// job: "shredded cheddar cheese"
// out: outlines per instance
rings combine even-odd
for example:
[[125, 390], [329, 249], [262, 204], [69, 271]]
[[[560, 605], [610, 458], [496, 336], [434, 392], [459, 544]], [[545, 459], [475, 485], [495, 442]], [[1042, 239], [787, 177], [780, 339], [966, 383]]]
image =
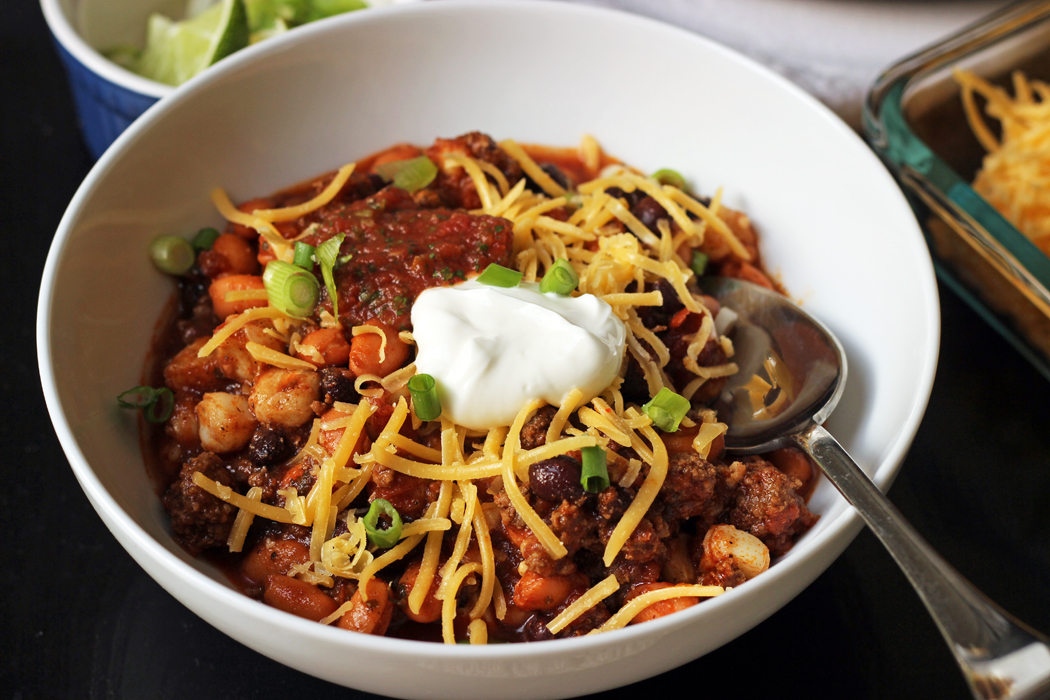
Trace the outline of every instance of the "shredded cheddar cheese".
[[689, 585], [678, 585], [646, 592], [631, 600], [595, 631], [604, 632], [621, 628], [627, 625], [644, 609], [657, 602], [679, 597], [711, 597], [720, 595], [726, 591], [722, 586]]
[[[382, 376], [358, 374], [353, 385], [362, 398], [357, 404], [337, 403], [312, 423], [308, 437], [295, 456], [283, 463], [314, 479], [306, 497], [290, 486], [277, 491], [281, 507], [264, 503], [258, 486], [241, 495], [197, 472], [194, 484], [238, 509], [228, 541], [230, 551], [240, 551], [255, 517], [309, 528], [308, 561], [293, 565], [288, 574], [314, 584], [332, 588], [337, 577], [353, 580], [366, 601], [369, 580], [403, 558], [418, 569], [404, 604], [417, 615], [430, 595], [441, 603], [442, 639], [455, 644], [453, 624], [462, 587], [470, 585], [468, 637], [471, 644], [488, 643], [487, 621], [504, 619], [513, 600], [498, 578], [493, 535], [503, 536], [495, 497], [504, 497], [550, 559], [566, 558], [570, 551], [555, 532], [549, 510], [534, 508], [526, 497], [530, 465], [594, 446], [630, 450], [634, 454], [618, 461], [617, 486], [638, 490], [610, 533], [602, 558], [611, 567], [663, 488], [669, 465], [668, 451], [649, 417], [625, 402], [623, 386], [628, 365], [626, 360], [610, 386], [587, 404], [580, 389], [568, 391], [533, 449], [522, 449], [522, 429], [544, 402], [535, 399], [522, 406], [511, 425], [472, 432], [446, 419], [425, 423], [412, 412], [406, 383], [417, 372], [413, 363]], [[743, 262], [753, 257], [725, 220], [720, 190], [709, 205], [624, 166], [609, 162], [593, 137], [584, 137], [579, 145], [580, 163], [593, 179], [568, 192], [531, 158], [529, 148], [508, 139], [499, 145], [543, 192], [531, 192], [524, 179], [512, 183], [495, 165], [459, 152], [444, 153], [435, 163], [444, 173], [455, 173], [478, 193], [479, 213], [509, 219], [512, 233], [511, 262], [528, 282], [541, 279], [560, 258], [568, 261], [579, 277], [578, 291], [603, 298], [626, 329], [627, 353], [640, 368], [650, 396], [667, 387], [690, 398], [706, 381], [734, 373], [737, 365], [700, 366], [700, 354], [709, 342], [723, 343], [700, 296], [689, 291], [693, 272], [682, 256], [714, 239]], [[255, 362], [287, 370], [315, 371], [326, 364], [324, 355], [301, 339], [317, 327], [264, 305], [230, 317], [197, 352], [206, 358], [250, 322], [267, 319], [275, 325], [261, 332], [287, 346], [287, 353], [250, 340], [243, 347]], [[369, 541], [361, 515], [367, 486], [386, 472], [441, 483], [435, 500], [405, 519], [398, 542], [386, 550]], [[299, 205], [246, 212], [235, 207], [221, 188], [211, 192], [216, 209], [230, 222], [256, 230], [279, 260], [291, 261], [294, 242], [316, 231], [314, 226], [286, 240], [275, 225], [291, 222], [334, 202], [357, 167], [352, 163], [340, 169], [317, 195]], [[669, 293], [687, 312], [701, 315], [699, 331], [689, 339], [682, 364], [692, 375], [676, 389], [669, 374], [679, 378], [681, 368], [671, 364], [673, 346], [651, 322], [648, 307], [664, 307]], [[621, 628], [652, 603], [678, 596], [708, 597], [723, 591], [713, 586], [676, 586], [644, 594], [624, 606], [600, 630]], [[558, 635], [620, 588], [611, 574], [571, 602], [546, 627]], [[691, 448], [705, 459], [727, 427], [711, 412], [692, 416], [699, 427]], [[620, 193], [641, 193], [655, 200], [668, 215], [649, 226], [634, 213]], [[787, 396], [790, 378], [776, 361], [765, 368], [774, 381], [752, 387], [763, 398], [774, 386]], [[389, 348], [385, 330], [371, 323], [350, 327], [347, 340], [371, 333], [379, 336], [378, 358], [385, 363]], [[226, 302], [267, 301], [265, 289], [227, 292]], [[315, 320], [324, 328], [342, 328], [338, 319], [323, 310]], [[320, 622], [331, 625], [353, 608], [347, 601]], [[415, 345], [411, 332], [400, 331], [399, 342]], [[379, 432], [376, 411], [390, 414]]]
[[572, 603], [547, 624], [547, 628], [551, 633], [556, 634], [563, 630], [583, 614], [618, 590], [619, 584], [615, 575], [609, 575], [608, 577], [591, 588]]
[[[1050, 121], [1050, 86], [1040, 81], [1030, 80], [1020, 71], [1013, 73], [1014, 96], [971, 72], [957, 69], [953, 75], [962, 88], [962, 100], [968, 121], [975, 135], [987, 153], [973, 184], [974, 188], [1045, 253], [1050, 254]], [[977, 94], [986, 99], [985, 114], [1000, 122], [1002, 138], [997, 138], [985, 121], [976, 101]]]
[[269, 223], [293, 221], [322, 207], [330, 202], [339, 192], [349, 179], [355, 168], [356, 164], [352, 163], [339, 169], [327, 187], [315, 197], [308, 201], [299, 205], [277, 209], [254, 210], [251, 215]]

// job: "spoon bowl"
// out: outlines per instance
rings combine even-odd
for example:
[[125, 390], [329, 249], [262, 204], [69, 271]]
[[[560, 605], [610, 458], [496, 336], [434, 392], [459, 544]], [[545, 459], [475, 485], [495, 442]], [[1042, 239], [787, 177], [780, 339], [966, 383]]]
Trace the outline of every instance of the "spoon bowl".
[[[846, 355], [837, 338], [822, 324], [781, 294], [757, 285], [731, 278], [702, 278], [701, 285], [704, 291], [715, 298], [734, 315], [732, 330], [735, 352], [733, 359], [740, 370], [727, 382], [726, 392], [733, 397], [730, 426], [725, 436], [726, 449], [734, 453], [747, 454], [765, 452], [785, 446], [790, 440], [789, 436], [804, 430], [813, 423], [822, 424], [835, 408], [844, 390], [847, 374]], [[770, 405], [755, 406], [748, 388], [757, 376], [776, 390], [765, 394]]]
[[[726, 451], [746, 455], [794, 445], [807, 453], [887, 548], [920, 596], [959, 663], [974, 697], [980, 700], [1050, 698], [1050, 640], [1007, 613], [961, 576], [922, 538], [821, 424], [835, 408], [846, 382], [846, 355], [833, 333], [782, 294], [738, 279], [704, 279], [700, 287], [722, 305], [715, 326], [728, 325], [738, 371], [723, 391], [720, 414], [727, 416]], [[731, 315], [723, 322], [723, 312]]]

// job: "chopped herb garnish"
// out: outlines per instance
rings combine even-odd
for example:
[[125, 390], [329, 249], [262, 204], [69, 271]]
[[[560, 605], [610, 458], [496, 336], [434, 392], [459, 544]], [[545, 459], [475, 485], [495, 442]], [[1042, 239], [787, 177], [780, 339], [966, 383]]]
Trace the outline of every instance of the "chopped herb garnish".
[[332, 303], [333, 315], [338, 317], [338, 296], [334, 278], [334, 270], [339, 263], [339, 251], [346, 234], [340, 233], [315, 248], [315, 256], [320, 265], [323, 278]]

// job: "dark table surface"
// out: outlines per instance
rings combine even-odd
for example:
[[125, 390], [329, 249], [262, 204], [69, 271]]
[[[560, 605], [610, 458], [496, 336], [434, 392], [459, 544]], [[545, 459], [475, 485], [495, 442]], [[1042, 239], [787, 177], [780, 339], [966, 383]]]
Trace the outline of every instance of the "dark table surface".
[[[0, 24], [0, 200], [5, 218], [0, 225], [0, 299], [18, 303], [4, 315], [12, 323], [0, 344], [0, 385], [4, 399], [0, 444], [6, 444], [0, 487], [0, 698], [216, 698], [367, 697], [290, 670], [227, 638], [180, 605], [147, 576], [110, 535], [77, 485], [52, 429], [40, 389], [34, 341], [36, 295], [48, 247], [64, 209], [93, 163], [82, 144], [64, 75], [35, 0], [4, 0], [5, 21]], [[1050, 413], [1050, 385], [952, 293], [942, 288], [943, 333], [938, 374], [925, 418], [890, 497], [934, 547], [992, 598], [1036, 628], [1050, 631], [1050, 432], [1042, 422]], [[966, 698], [968, 692], [948, 651], [913, 590], [874, 537], [865, 531], [821, 577], [768, 621], [711, 654], [665, 675], [595, 697], [610, 698], [664, 695], [681, 688], [702, 697], [913, 698]]]

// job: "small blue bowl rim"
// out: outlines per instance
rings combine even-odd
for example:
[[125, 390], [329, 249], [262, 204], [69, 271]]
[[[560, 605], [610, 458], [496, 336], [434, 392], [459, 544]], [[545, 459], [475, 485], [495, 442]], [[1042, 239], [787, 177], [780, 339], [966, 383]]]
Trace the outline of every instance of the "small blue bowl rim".
[[46, 21], [56, 41], [74, 58], [88, 69], [102, 78], [129, 91], [157, 99], [165, 97], [173, 92], [175, 88], [143, 77], [123, 68], [104, 57], [84, 40], [70, 22], [62, 6], [62, 0], [39, 0]]

